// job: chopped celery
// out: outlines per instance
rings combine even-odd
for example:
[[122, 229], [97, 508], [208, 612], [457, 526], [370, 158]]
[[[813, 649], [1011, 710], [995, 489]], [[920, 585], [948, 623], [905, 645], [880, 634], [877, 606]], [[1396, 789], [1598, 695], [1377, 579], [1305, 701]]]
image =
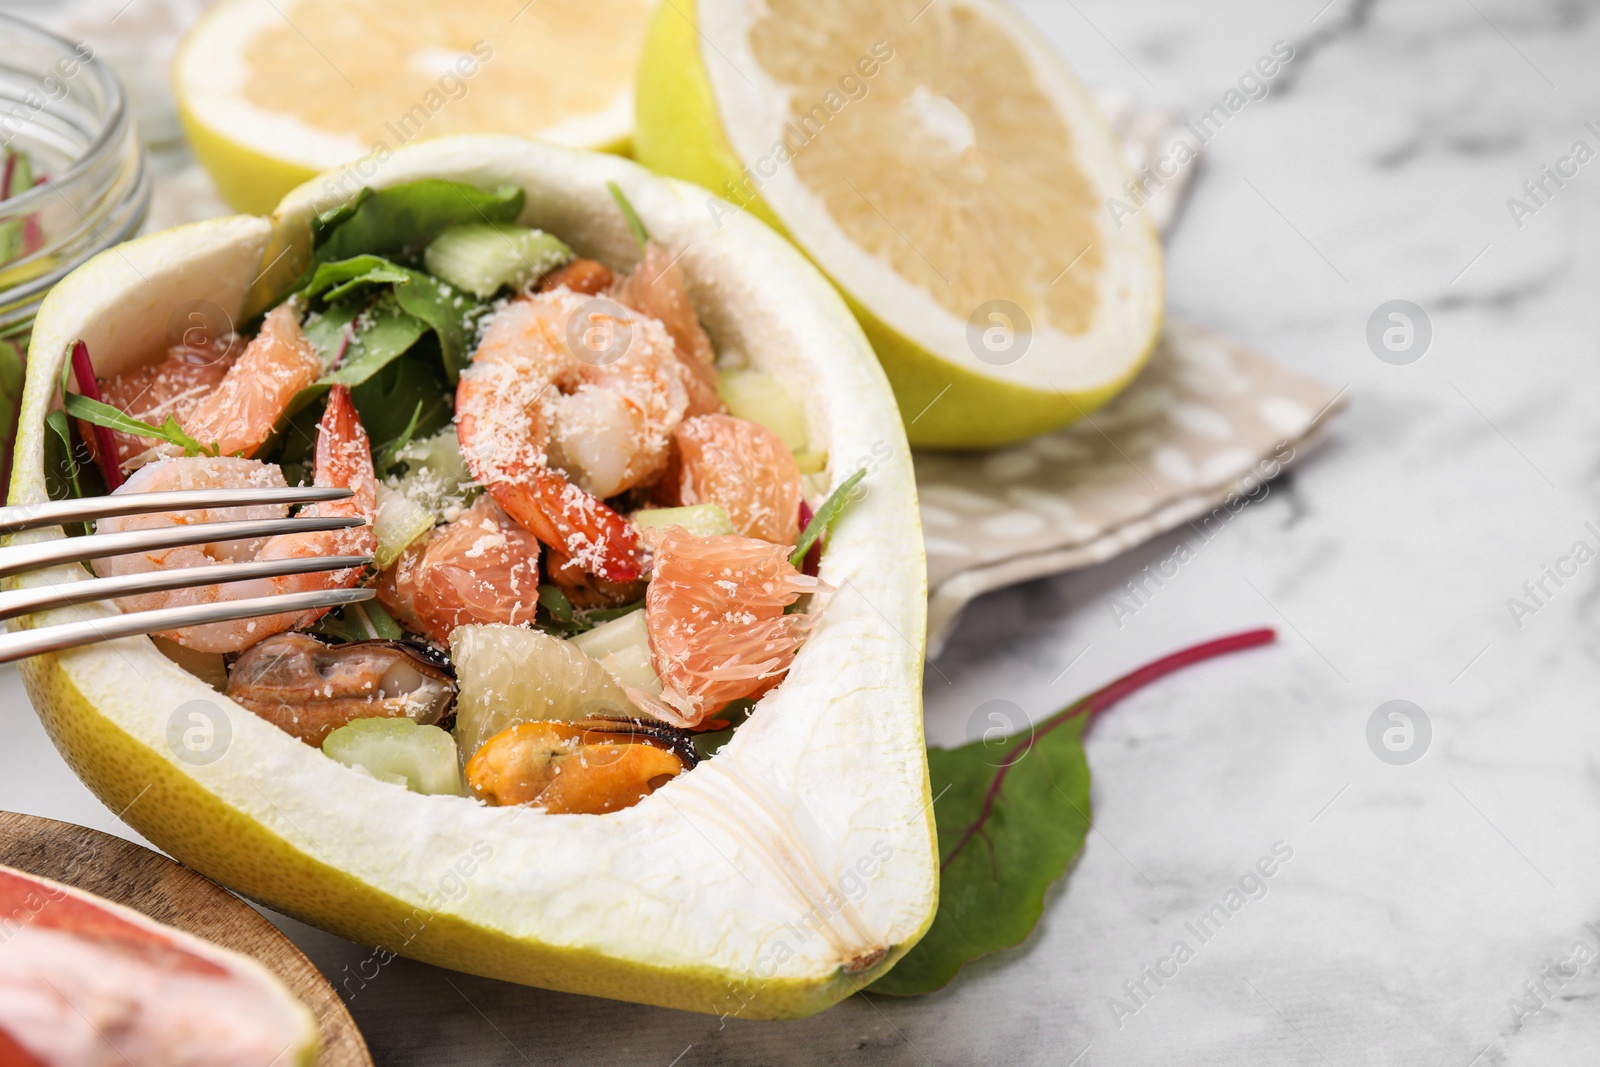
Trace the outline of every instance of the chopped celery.
[[803, 411], [777, 379], [763, 371], [749, 369], [723, 371], [717, 391], [733, 416], [762, 424], [774, 431], [791, 451], [802, 451], [808, 443], [808, 431]]
[[482, 299], [487, 299], [507, 285], [519, 288], [573, 259], [572, 249], [558, 239], [542, 231], [501, 223], [470, 222], [450, 227], [438, 235], [424, 251], [424, 263], [429, 273]]
[[433, 513], [437, 520], [452, 521], [465, 506], [474, 482], [461, 453], [456, 430], [453, 426], [447, 426], [436, 434], [417, 440], [412, 440], [396, 452], [396, 459], [405, 464], [406, 470], [394, 486], [410, 500]]
[[386, 568], [400, 556], [410, 544], [434, 526], [436, 517], [433, 512], [412, 500], [402, 492], [380, 482], [377, 486], [377, 506], [374, 528], [377, 545], [374, 559], [379, 569]]
[[679, 507], [642, 509], [630, 515], [633, 522], [640, 529], [678, 525], [696, 537], [708, 537], [735, 534], [729, 515], [721, 504], [704, 504]]
[[855, 472], [835, 489], [817, 510], [810, 521], [800, 535], [798, 543], [790, 558], [791, 565], [797, 568], [803, 567], [804, 561], [812, 546], [825, 536], [844, 508], [856, 486], [865, 478], [868, 471], [864, 468]]
[[569, 639], [570, 643], [602, 665], [620, 685], [641, 690], [653, 696], [660, 696], [662, 685], [653, 665], [649, 645], [645, 611], [635, 611]]
[[456, 743], [448, 732], [436, 726], [418, 724], [407, 718], [366, 718], [355, 720], [329, 733], [322, 745], [325, 755], [349, 766], [363, 768], [380, 780], [404, 786], [414, 792], [431, 795], [441, 794], [462, 795], [463, 789]]

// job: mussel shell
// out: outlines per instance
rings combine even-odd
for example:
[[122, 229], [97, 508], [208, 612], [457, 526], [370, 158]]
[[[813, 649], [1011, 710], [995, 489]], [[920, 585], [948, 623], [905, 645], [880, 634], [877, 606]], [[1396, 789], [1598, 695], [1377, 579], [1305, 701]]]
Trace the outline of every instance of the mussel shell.
[[[226, 693], [234, 700], [310, 744], [319, 745], [329, 731], [356, 718], [405, 715], [425, 724], [434, 724], [449, 716], [458, 692], [453, 670], [437, 655], [411, 642], [379, 639], [332, 645], [306, 633], [290, 632], [273, 635], [246, 650], [231, 666]], [[382, 685], [398, 658], [423, 680], [411, 688], [388, 692]], [[340, 660], [353, 660], [341, 670]]]
[[632, 718], [618, 718], [598, 716], [590, 716], [585, 718], [571, 721], [570, 725], [583, 730], [585, 743], [616, 740], [632, 743], [647, 743], [671, 752], [683, 762], [685, 771], [693, 769], [700, 761], [691, 733], [663, 723]]

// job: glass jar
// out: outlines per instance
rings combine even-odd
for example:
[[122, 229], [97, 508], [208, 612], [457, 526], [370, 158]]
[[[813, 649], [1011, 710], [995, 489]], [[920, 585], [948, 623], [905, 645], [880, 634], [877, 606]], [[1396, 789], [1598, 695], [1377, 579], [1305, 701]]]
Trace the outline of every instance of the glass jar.
[[117, 78], [85, 42], [74, 43], [14, 17], [0, 15], [0, 144], [7, 158], [5, 172], [16, 186], [0, 204], [0, 339], [25, 352], [27, 332], [45, 294], [63, 277], [92, 256], [133, 236], [143, 221], [150, 200], [151, 172], [131, 117], [127, 97]]

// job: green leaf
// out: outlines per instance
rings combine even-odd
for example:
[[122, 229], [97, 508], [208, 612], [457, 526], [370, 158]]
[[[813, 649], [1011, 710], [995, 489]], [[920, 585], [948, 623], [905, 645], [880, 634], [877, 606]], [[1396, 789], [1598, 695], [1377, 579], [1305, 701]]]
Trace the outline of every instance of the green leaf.
[[615, 181], [607, 182], [608, 188], [622, 213], [639, 246], [642, 251], [650, 239], [649, 234], [644, 224], [620, 187]]
[[[46, 416], [46, 434], [44, 440], [45, 477], [48, 495], [53, 500], [64, 500], [104, 494], [104, 483], [86, 448], [76, 442], [70, 421], [64, 412], [58, 409]], [[65, 531], [71, 536], [85, 535], [91, 532], [90, 523], [71, 524]]]
[[364, 189], [351, 203], [324, 213], [313, 224], [314, 264], [347, 259], [367, 252], [386, 256], [419, 249], [450, 225], [468, 221], [513, 222], [523, 206], [524, 192], [516, 186], [501, 186], [490, 192], [444, 179], [426, 179], [379, 190]]
[[[291, 486], [311, 484], [313, 480], [314, 453], [319, 423], [326, 406], [321, 402], [328, 388], [321, 387], [317, 395], [286, 419], [282, 419], [275, 431], [276, 439], [272, 445], [260, 451], [257, 456], [268, 462], [276, 462], [280, 466], [287, 484]], [[294, 399], [298, 400], [311, 390], [305, 390]]]
[[370, 640], [403, 640], [405, 635], [404, 630], [377, 601], [370, 600], [348, 605], [341, 610], [324, 616], [313, 629], [314, 633], [342, 642]]
[[[486, 304], [430, 275], [391, 263], [377, 256], [365, 255], [348, 260], [320, 265], [304, 291], [314, 295], [319, 284], [325, 286], [324, 299], [333, 302], [308, 316], [302, 329], [328, 366], [339, 358], [341, 372], [357, 358], [357, 342], [368, 347], [392, 346], [403, 342], [413, 329], [408, 324], [404, 331], [396, 331], [395, 314], [409, 315], [415, 320], [417, 337], [425, 328], [436, 333], [447, 378], [452, 385], [469, 361], [478, 320], [489, 310]], [[355, 287], [370, 283], [392, 284], [394, 288], [376, 299], [342, 299]], [[361, 328], [347, 347], [345, 339], [357, 324]], [[368, 339], [369, 332], [379, 330], [378, 336]], [[390, 359], [403, 349], [389, 352]], [[329, 380], [343, 380], [335, 373]]]
[[906, 995], [930, 992], [947, 985], [964, 964], [980, 956], [1018, 945], [1030, 934], [1042, 913], [1046, 892], [1079, 853], [1090, 825], [1089, 772], [1080, 739], [1091, 718], [1135, 691], [1178, 669], [1214, 657], [1274, 641], [1274, 632], [1264, 628], [1232, 635], [1179, 651], [1136, 670], [1023, 731], [1005, 737], [986, 737], [954, 749], [929, 749], [928, 756], [941, 865], [939, 904], [931, 929], [893, 969], [869, 987], [872, 992]]
[[802, 567], [806, 556], [814, 543], [825, 534], [841, 513], [851, 492], [867, 474], [864, 467], [853, 474], [834, 490], [813, 516], [810, 522], [800, 536], [795, 549], [789, 557], [790, 564], [797, 568]]
[[715, 713], [713, 718], [727, 721], [729, 725], [726, 729], [693, 733], [692, 738], [698, 757], [703, 760], [711, 758], [732, 738], [736, 730], [748, 719], [755, 704], [754, 700], [747, 698], [730, 703]]
[[66, 414], [58, 409], [46, 416], [46, 426], [51, 432], [46, 439], [46, 479], [50, 498], [56, 500], [81, 498], [83, 494], [81, 490], [70, 427]]
[[355, 386], [366, 381], [411, 348], [428, 328], [424, 322], [401, 308], [392, 296], [385, 294], [361, 315], [355, 324], [357, 328], [336, 367], [324, 376], [318, 384], [340, 384]]
[[342, 354], [357, 318], [370, 301], [366, 299], [354, 299], [329, 304], [320, 310], [309, 313], [302, 324], [302, 333], [317, 351], [324, 368], [331, 366]]
[[132, 417], [112, 406], [75, 393], [68, 393], [63, 398], [63, 406], [67, 414], [99, 426], [132, 435], [160, 440], [182, 447], [186, 456], [220, 455], [217, 444], [204, 445], [184, 431], [174, 416], [169, 415], [161, 426], [156, 426]]
[[555, 585], [541, 584], [538, 588], [538, 601], [558, 623], [569, 624], [573, 621], [573, 607], [563, 591]]
[[[428, 353], [431, 343], [426, 341], [400, 359], [395, 360], [361, 384], [352, 388], [351, 397], [370, 439], [377, 442], [397, 441], [409, 431], [411, 437], [428, 436], [450, 423], [452, 392], [439, 369], [437, 358]], [[404, 445], [396, 443], [395, 452]]]
[[[930, 749], [928, 755], [942, 868], [939, 906], [930, 932], [887, 974], [872, 984], [871, 991], [904, 995], [930, 992], [947, 984], [968, 960], [1021, 943], [1042, 915], [1045, 892], [1081, 850], [1090, 823], [1089, 772], [1081, 745], [1082, 717], [1073, 715], [1038, 725], [1031, 737], [1027, 731], [1000, 739], [983, 739], [952, 750]], [[998, 789], [990, 810], [983, 810], [991, 789]]]
[[546, 600], [544, 590], [549, 589], [560, 595], [562, 601], [566, 601], [565, 595], [558, 587], [541, 585], [540, 604], [545, 606], [553, 621], [541, 627], [551, 633], [564, 637], [572, 637], [644, 608], [646, 602], [642, 599], [614, 608], [576, 608], [567, 603], [567, 618], [561, 618]]
[[25, 352], [20, 345], [0, 338], [0, 494], [8, 493], [24, 382]]
[[324, 262], [317, 265], [302, 293], [309, 298], [320, 297], [327, 302], [337, 301], [358, 287], [370, 284], [408, 284], [412, 273], [379, 256], [366, 254], [335, 262]]
[[395, 464], [398, 452], [412, 440], [424, 406], [424, 400], [418, 400], [408, 423], [398, 436], [374, 448], [374, 466], [381, 473]]
[[393, 290], [399, 306], [432, 329], [437, 336], [446, 375], [452, 387], [471, 358], [470, 347], [475, 337], [477, 320], [487, 311], [487, 305], [468, 294], [426, 274], [408, 270], [412, 283]]

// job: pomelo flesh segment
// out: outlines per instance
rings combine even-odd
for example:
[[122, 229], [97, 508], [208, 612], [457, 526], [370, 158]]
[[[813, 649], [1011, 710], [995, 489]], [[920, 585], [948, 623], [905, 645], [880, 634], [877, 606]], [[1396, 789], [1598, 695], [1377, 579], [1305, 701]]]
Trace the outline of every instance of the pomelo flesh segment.
[[310, 1012], [274, 977], [253, 960], [71, 887], [0, 865], [0, 927], [6, 934], [0, 958], [0, 1065], [68, 1067], [114, 1062], [140, 1067], [260, 1067], [310, 1063], [314, 1059], [319, 1030]]
[[913, 445], [957, 450], [1013, 443], [1089, 414], [1121, 390], [1142, 368], [1159, 335], [1164, 291], [1161, 247], [1144, 212], [1118, 219], [1108, 208], [1129, 179], [1115, 138], [1096, 104], [1063, 61], [1003, 2], [960, 0], [929, 7], [916, 0], [680, 0], [656, 8], [637, 79], [635, 153], [653, 170], [698, 182], [712, 192], [704, 207], [721, 221], [743, 209], [787, 234], [838, 286], [871, 342], [892, 384]]

